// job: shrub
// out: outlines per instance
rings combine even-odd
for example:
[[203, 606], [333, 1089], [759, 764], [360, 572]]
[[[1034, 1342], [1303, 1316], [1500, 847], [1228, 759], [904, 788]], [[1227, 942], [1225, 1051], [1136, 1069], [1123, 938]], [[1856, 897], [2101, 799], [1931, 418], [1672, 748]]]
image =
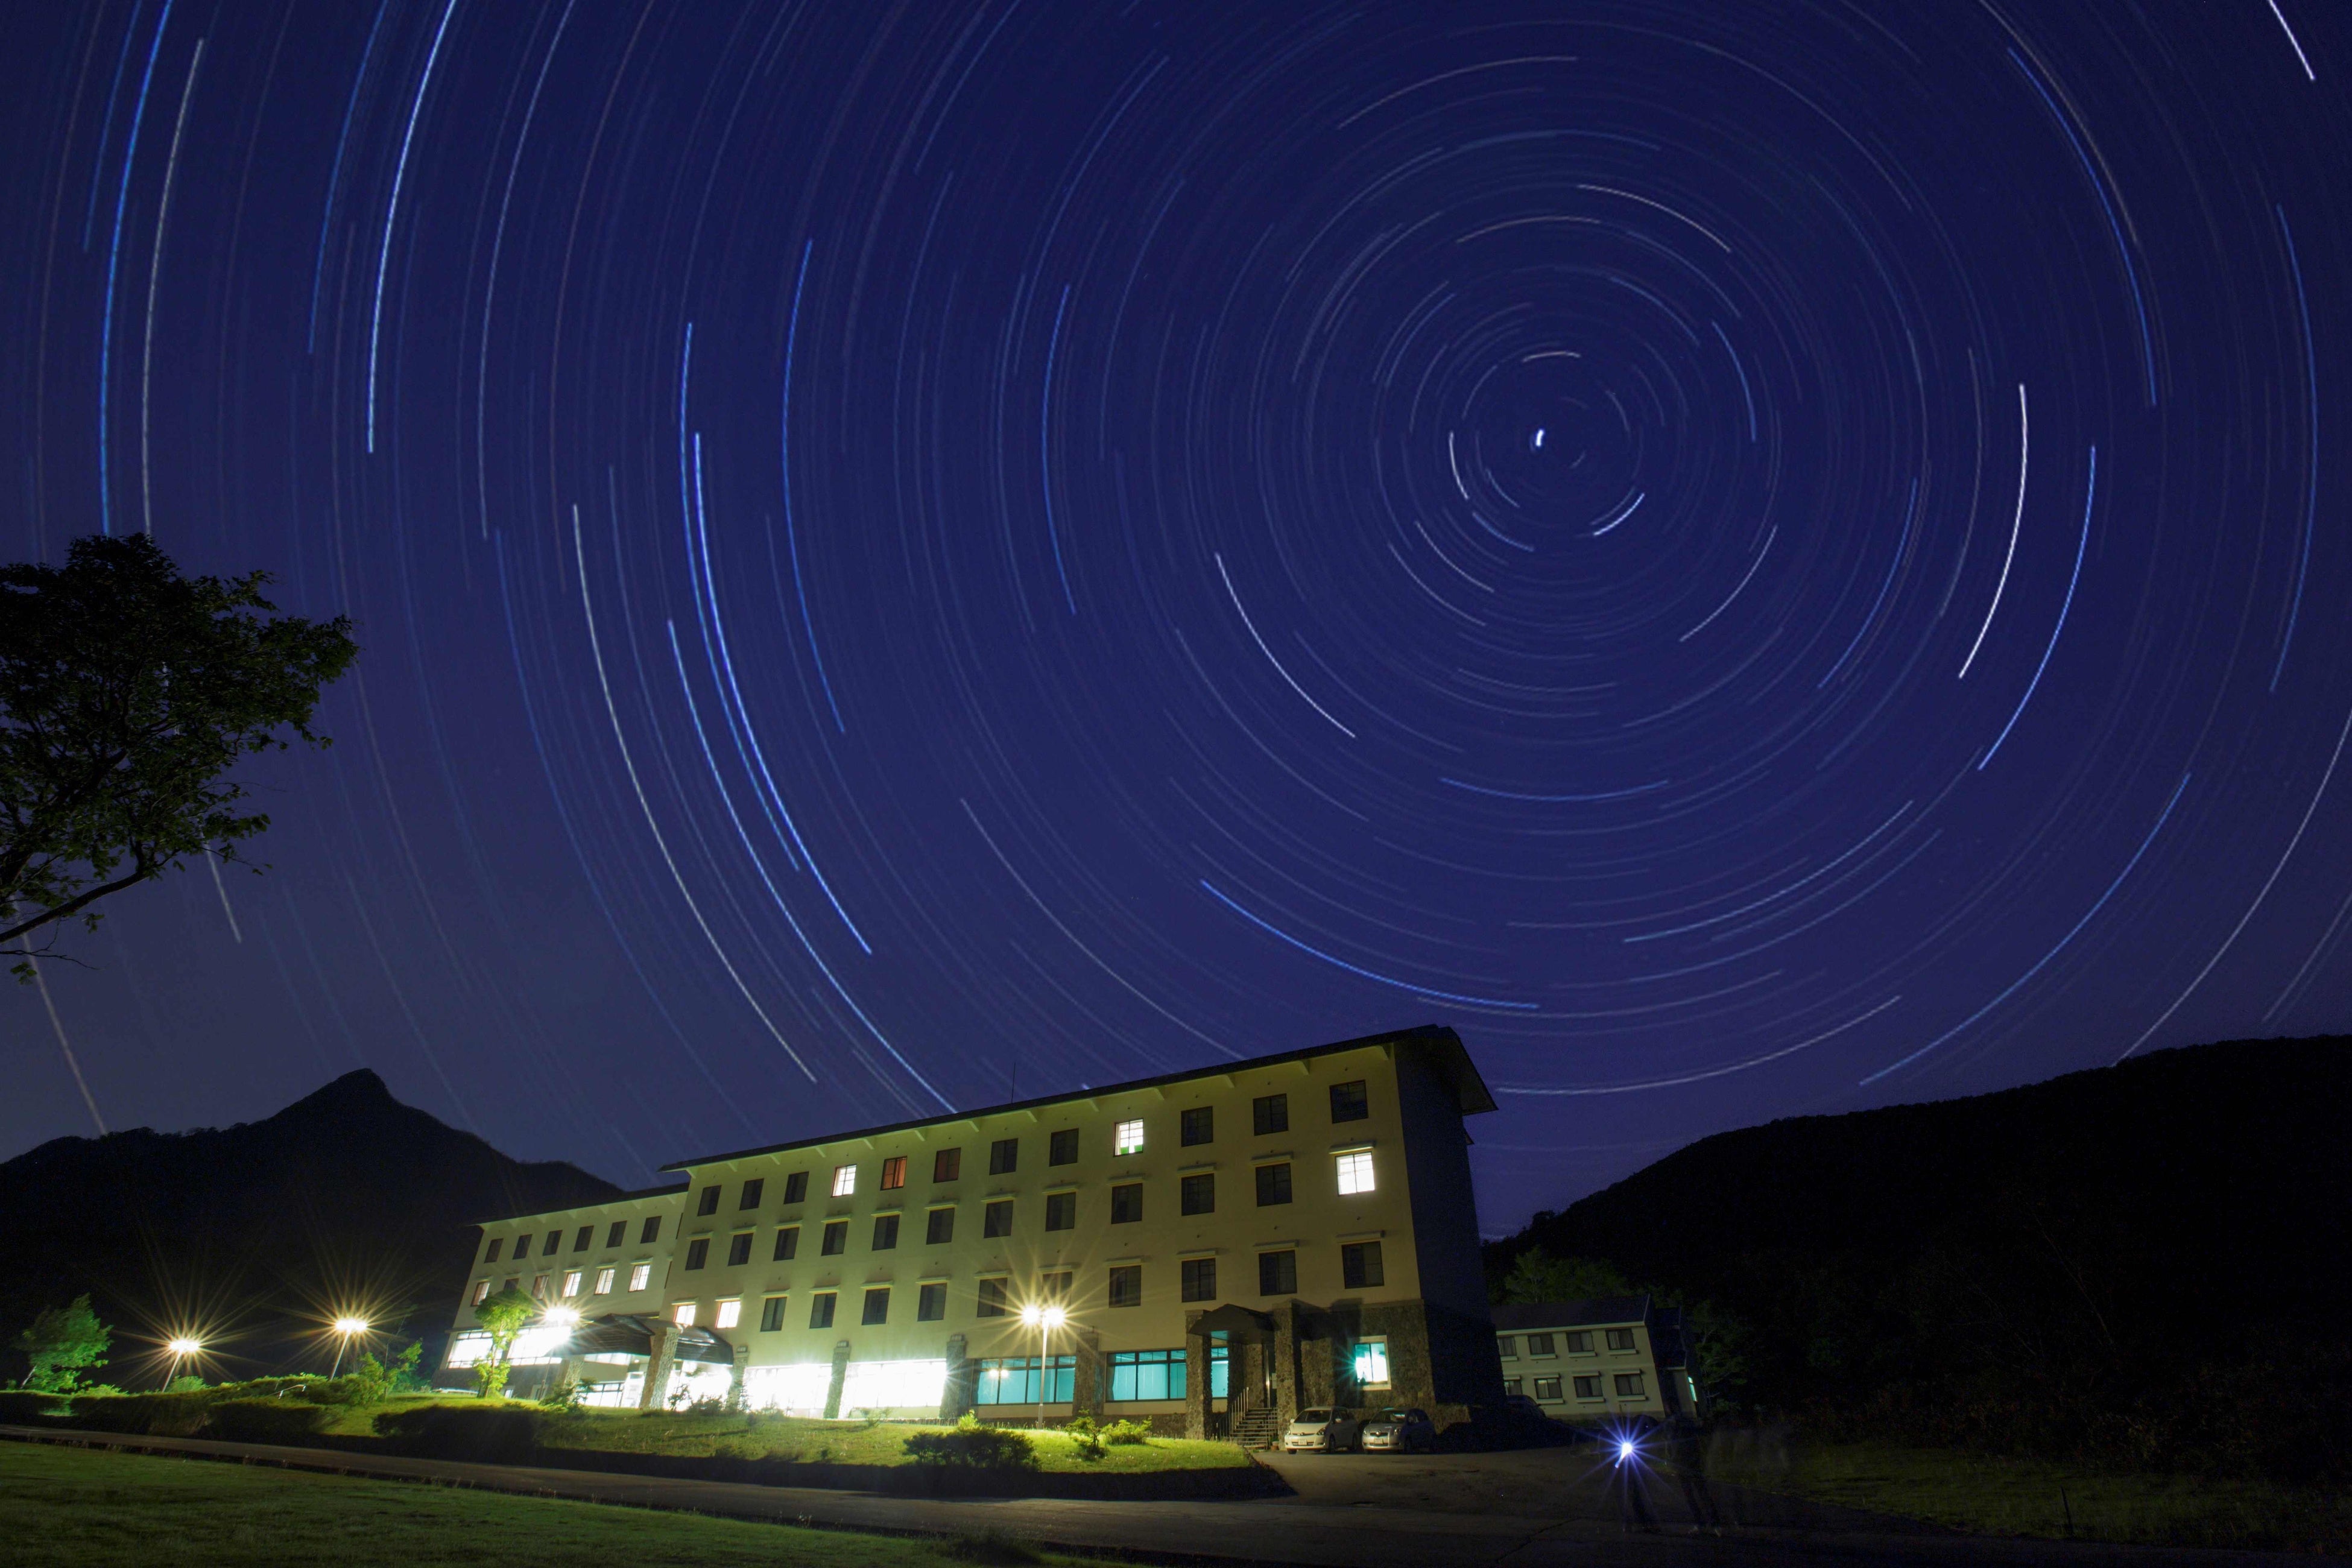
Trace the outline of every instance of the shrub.
[[399, 1441], [407, 1452], [428, 1457], [495, 1462], [530, 1458], [538, 1448], [545, 1414], [525, 1405], [487, 1406], [437, 1404], [386, 1410], [373, 1416], [373, 1426], [378, 1434]]
[[71, 1418], [77, 1426], [103, 1431], [139, 1435], [192, 1436], [203, 1433], [212, 1399], [201, 1394], [156, 1394], [92, 1396], [86, 1394], [75, 1401]]
[[567, 1369], [559, 1380], [552, 1384], [538, 1402], [541, 1408], [552, 1411], [569, 1412], [580, 1409], [584, 1402], [578, 1379]]
[[1072, 1440], [1077, 1457], [1086, 1460], [1099, 1460], [1104, 1455], [1104, 1447], [1095, 1421], [1089, 1416], [1078, 1415], [1066, 1423], [1064, 1429]]
[[182, 1373], [171, 1379], [163, 1391], [167, 1393], [191, 1393], [205, 1390], [208, 1385], [201, 1376], [194, 1373]]
[[510, 1369], [505, 1363], [486, 1360], [477, 1364], [475, 1371], [476, 1392], [482, 1399], [494, 1399], [503, 1397]]
[[21, 1424], [47, 1416], [61, 1415], [67, 1413], [70, 1403], [66, 1397], [48, 1392], [24, 1390], [0, 1392], [0, 1422]]
[[1034, 1469], [1039, 1466], [1034, 1447], [1022, 1433], [970, 1423], [948, 1431], [919, 1432], [906, 1438], [905, 1450], [914, 1464], [961, 1468], [1003, 1469]]
[[203, 1436], [221, 1440], [300, 1445], [324, 1429], [331, 1418], [328, 1410], [317, 1405], [287, 1399], [231, 1399], [210, 1402], [204, 1414]]
[[1135, 1419], [1124, 1419], [1113, 1422], [1102, 1427], [1100, 1435], [1103, 1442], [1108, 1445], [1148, 1445], [1152, 1429], [1148, 1422]]

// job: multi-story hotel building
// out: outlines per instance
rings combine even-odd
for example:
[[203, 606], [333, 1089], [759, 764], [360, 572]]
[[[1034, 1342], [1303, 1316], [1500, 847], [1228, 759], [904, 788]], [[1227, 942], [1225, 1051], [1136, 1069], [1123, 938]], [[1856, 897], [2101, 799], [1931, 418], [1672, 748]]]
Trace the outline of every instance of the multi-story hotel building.
[[462, 1371], [484, 1352], [472, 1306], [509, 1284], [568, 1309], [517, 1342], [518, 1387], [570, 1372], [601, 1403], [637, 1405], [706, 1396], [807, 1415], [1018, 1415], [1133, 1417], [1200, 1436], [1315, 1405], [1415, 1405], [1453, 1420], [1502, 1401], [1502, 1374], [1482, 1276], [1464, 1118], [1496, 1107], [1454, 1031], [1427, 1026], [1099, 1089], [679, 1163], [686, 1184], [599, 1205], [487, 1223], [445, 1365]]

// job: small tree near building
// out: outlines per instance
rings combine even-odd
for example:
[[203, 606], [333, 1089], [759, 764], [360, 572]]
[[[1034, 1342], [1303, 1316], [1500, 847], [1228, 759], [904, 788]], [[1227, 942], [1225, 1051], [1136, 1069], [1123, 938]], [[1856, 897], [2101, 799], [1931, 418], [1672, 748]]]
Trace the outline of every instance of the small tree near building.
[[510, 1289], [493, 1294], [476, 1307], [475, 1315], [489, 1336], [493, 1352], [476, 1366], [477, 1391], [484, 1399], [502, 1396], [510, 1370], [509, 1362], [512, 1344], [520, 1332], [539, 1312], [539, 1302], [519, 1289]]
[[17, 1347], [28, 1359], [30, 1371], [21, 1385], [27, 1390], [70, 1394], [81, 1385], [83, 1373], [107, 1365], [106, 1353], [110, 1345], [110, 1330], [99, 1320], [86, 1293], [63, 1309], [44, 1309], [16, 1339]]

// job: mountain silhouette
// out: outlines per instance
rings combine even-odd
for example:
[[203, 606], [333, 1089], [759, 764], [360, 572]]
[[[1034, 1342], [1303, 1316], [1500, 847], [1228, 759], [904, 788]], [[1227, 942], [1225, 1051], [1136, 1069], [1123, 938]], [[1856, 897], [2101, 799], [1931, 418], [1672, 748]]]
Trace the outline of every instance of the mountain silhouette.
[[0, 1165], [0, 1342], [10, 1342], [37, 1311], [86, 1292], [117, 1334], [112, 1364], [100, 1376], [127, 1387], [151, 1383], [139, 1342], [194, 1331], [220, 1352], [207, 1370], [219, 1376], [323, 1365], [335, 1350], [319, 1328], [338, 1312], [360, 1311], [382, 1330], [379, 1345], [445, 1331], [484, 1217], [607, 1200], [622, 1190], [565, 1162], [522, 1163], [394, 1098], [374, 1071], [353, 1070], [262, 1121], [168, 1134], [140, 1128], [94, 1138], [62, 1136]]

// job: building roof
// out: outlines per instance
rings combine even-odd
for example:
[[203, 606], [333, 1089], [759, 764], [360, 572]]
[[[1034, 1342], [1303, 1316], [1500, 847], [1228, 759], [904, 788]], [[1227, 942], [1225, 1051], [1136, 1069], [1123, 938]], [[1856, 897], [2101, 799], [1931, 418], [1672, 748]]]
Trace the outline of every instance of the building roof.
[[1454, 1031], [1444, 1026], [1423, 1025], [1272, 1055], [935, 1116], [674, 1162], [660, 1168], [666, 1172], [782, 1152], [855, 1139], [877, 1137], [932, 1126], [950, 1125], [983, 1117], [1171, 1085], [1382, 1045], [1411, 1043], [1433, 1048], [1437, 1070], [1454, 1090], [1463, 1115], [1494, 1111], [1497, 1105]]
[[1636, 1324], [1648, 1321], [1651, 1299], [1646, 1294], [1569, 1301], [1504, 1304], [1491, 1309], [1495, 1328], [1502, 1333]]

